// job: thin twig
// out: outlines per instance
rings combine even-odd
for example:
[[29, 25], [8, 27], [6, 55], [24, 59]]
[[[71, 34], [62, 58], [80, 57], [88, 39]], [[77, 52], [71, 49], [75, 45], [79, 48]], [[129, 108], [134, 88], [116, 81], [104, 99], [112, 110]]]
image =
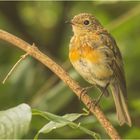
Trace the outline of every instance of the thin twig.
[[[63, 68], [57, 64], [51, 59], [46, 55], [44, 54], [40, 51], [38, 49], [35, 45], [31, 45], [19, 38], [5, 31], [1, 30], [0, 31], [0, 39], [4, 40], [11, 43], [12, 44], [23, 50], [33, 57], [39, 61], [51, 70], [62, 80], [69, 86], [76, 95], [80, 98], [81, 94], [83, 90], [83, 88], [67, 74], [67, 72], [63, 70]], [[120, 137], [117, 131], [106, 117], [102, 111], [99, 106], [94, 107], [90, 105], [90, 104], [92, 100], [86, 93], [84, 97], [83, 95], [81, 98], [81, 100], [86, 106], [90, 111], [91, 112], [96, 116], [98, 120], [101, 124], [102, 126], [106, 131], [109, 136], [113, 139], [120, 139]]]
[[6, 81], [9, 77], [10, 75], [11, 77], [11, 75], [14, 71], [21, 61], [25, 59], [28, 55], [28, 53], [25, 54], [21, 56], [21, 57], [14, 65], [8, 73], [2, 82], [4, 85]]

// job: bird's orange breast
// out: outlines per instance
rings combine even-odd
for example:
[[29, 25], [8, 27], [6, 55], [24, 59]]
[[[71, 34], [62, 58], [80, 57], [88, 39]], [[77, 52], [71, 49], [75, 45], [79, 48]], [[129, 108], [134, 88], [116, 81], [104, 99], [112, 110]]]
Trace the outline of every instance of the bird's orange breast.
[[84, 59], [85, 59], [92, 62], [93, 63], [98, 63], [101, 59], [102, 56], [100, 52], [95, 49], [91, 47], [86, 44], [86, 45], [81, 46], [77, 47], [76, 46], [71, 48], [69, 53], [69, 57], [72, 63], [73, 62], [80, 60], [81, 58]]

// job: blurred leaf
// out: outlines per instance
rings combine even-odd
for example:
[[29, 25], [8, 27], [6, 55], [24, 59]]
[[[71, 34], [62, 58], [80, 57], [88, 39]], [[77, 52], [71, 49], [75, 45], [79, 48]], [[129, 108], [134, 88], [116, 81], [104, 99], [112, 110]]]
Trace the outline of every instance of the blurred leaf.
[[99, 135], [98, 134], [83, 127], [79, 124], [74, 123], [73, 121], [74, 121], [80, 117], [84, 115], [85, 114], [72, 113], [74, 114], [67, 114], [61, 117], [62, 116], [55, 115], [48, 112], [45, 112], [37, 110], [33, 110], [33, 115], [40, 115], [49, 120], [51, 120], [51, 121], [42, 127], [38, 132], [35, 137], [35, 139], [38, 139], [39, 134], [42, 133], [48, 133], [55, 129], [62, 127], [67, 126], [67, 125], [74, 129], [78, 129], [93, 137], [94, 138], [98, 139], [99, 137]]
[[124, 138], [127, 139], [127, 138], [132, 139], [139, 139], [140, 137], [140, 131], [138, 127], [134, 127], [128, 131], [129, 132], [125, 134]]
[[[46, 88], [41, 92], [43, 93], [39, 93], [38, 96], [36, 96], [33, 100], [31, 104], [31, 106], [36, 107], [39, 109], [47, 109], [48, 111], [55, 112], [55, 113], [62, 109], [64, 107], [74, 98], [74, 94], [72, 92], [69, 88], [67, 88], [66, 84], [62, 81], [59, 82], [51, 88], [49, 89], [47, 89]], [[77, 73], [73, 70], [69, 70], [69, 74], [74, 78], [78, 78], [78, 77]], [[53, 105], [55, 104], [57, 103], [57, 105]]]
[[26, 104], [21, 104], [16, 107], [14, 107], [10, 109], [4, 111], [0, 111], [0, 138], [3, 139], [13, 139], [20, 138], [28, 132], [29, 126], [31, 119], [31, 111], [30, 107]]

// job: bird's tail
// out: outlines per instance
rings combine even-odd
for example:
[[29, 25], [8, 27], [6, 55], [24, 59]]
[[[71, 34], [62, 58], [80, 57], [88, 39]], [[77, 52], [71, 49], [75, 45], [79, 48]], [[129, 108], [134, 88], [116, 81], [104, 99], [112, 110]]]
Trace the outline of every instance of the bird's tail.
[[116, 107], [117, 115], [120, 125], [123, 125], [125, 123], [129, 125], [130, 127], [131, 125], [131, 121], [127, 106], [126, 101], [121, 89], [120, 90], [120, 86], [116, 84], [112, 84], [111, 87], [112, 94], [114, 99], [115, 105]]

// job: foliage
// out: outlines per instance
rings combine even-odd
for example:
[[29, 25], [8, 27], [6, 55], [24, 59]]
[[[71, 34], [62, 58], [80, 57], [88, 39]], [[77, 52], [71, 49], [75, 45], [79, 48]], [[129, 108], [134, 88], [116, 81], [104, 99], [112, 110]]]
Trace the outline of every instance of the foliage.
[[24, 135], [27, 134], [31, 120], [31, 108], [26, 104], [21, 104], [16, 107], [9, 109], [5, 111], [0, 111], [0, 138], [3, 139], [11, 139], [20, 138]]
[[[16, 2], [0, 1], [0, 28], [12, 33], [32, 44], [33, 42], [39, 46], [39, 49], [48, 54], [58, 63], [62, 65], [73, 78], [80, 82], [81, 85], [86, 86], [88, 85], [74, 70], [68, 60], [68, 49], [69, 41], [72, 35], [71, 26], [64, 23], [66, 20], [70, 20], [76, 14], [84, 12], [89, 12], [95, 15], [101, 22], [111, 33], [114, 37], [123, 55], [127, 82], [129, 108], [133, 123], [133, 127], [123, 126], [120, 127], [117, 121], [115, 113], [115, 107], [111, 96], [107, 98], [103, 98], [100, 104], [105, 113], [119, 132], [123, 138], [140, 138], [139, 130], [140, 126], [139, 115], [140, 117], [140, 106], [139, 99], [140, 85], [139, 87], [140, 79], [139, 71], [140, 67], [139, 63], [140, 53], [140, 41], [139, 37], [140, 31], [139, 25], [140, 21], [140, 2], [122, 1], [81, 1], [64, 1], [60, 2], [46, 1], [36, 1], [32, 2], [24, 1], [23, 2], [17, 1]], [[8, 109], [24, 102], [29, 104], [32, 108], [53, 113], [62, 116], [65, 114], [69, 114], [73, 112], [79, 113], [83, 107], [81, 103], [64, 83], [57, 78], [54, 74], [32, 58], [29, 57], [22, 62], [4, 85], [0, 84], [0, 110]], [[16, 62], [23, 53], [22, 51], [14, 48], [10, 44], [0, 41], [0, 80], [1, 82], [14, 63]], [[90, 136], [78, 130], [67, 127], [59, 128], [47, 134], [40, 134], [40, 137], [45, 138], [91, 138]], [[101, 138], [108, 138], [103, 129], [97, 121], [95, 117], [89, 115], [78, 119], [83, 127], [100, 134]], [[38, 131], [46, 124], [47, 119], [37, 116], [33, 116], [28, 134], [27, 134], [22, 138], [33, 138]], [[95, 88], [89, 91], [91, 97], [96, 97], [99, 95], [97, 90]]]
[[69, 126], [74, 129], [78, 129], [91, 136], [96, 139], [100, 138], [99, 137], [99, 135], [94, 132], [91, 131], [83, 127], [79, 124], [74, 123], [73, 121], [74, 121], [80, 117], [84, 115], [85, 114], [72, 113], [74, 114], [67, 114], [61, 117], [50, 113], [49, 112], [45, 112], [37, 110], [33, 110], [33, 115], [40, 115], [44, 117], [45, 119], [50, 120], [51, 120], [51, 121], [42, 127], [38, 132], [35, 137], [35, 139], [37, 139], [40, 133], [46, 133], [44, 134], [51, 132], [51, 131], [56, 129], [59, 128], [63, 127], [68, 125]]

